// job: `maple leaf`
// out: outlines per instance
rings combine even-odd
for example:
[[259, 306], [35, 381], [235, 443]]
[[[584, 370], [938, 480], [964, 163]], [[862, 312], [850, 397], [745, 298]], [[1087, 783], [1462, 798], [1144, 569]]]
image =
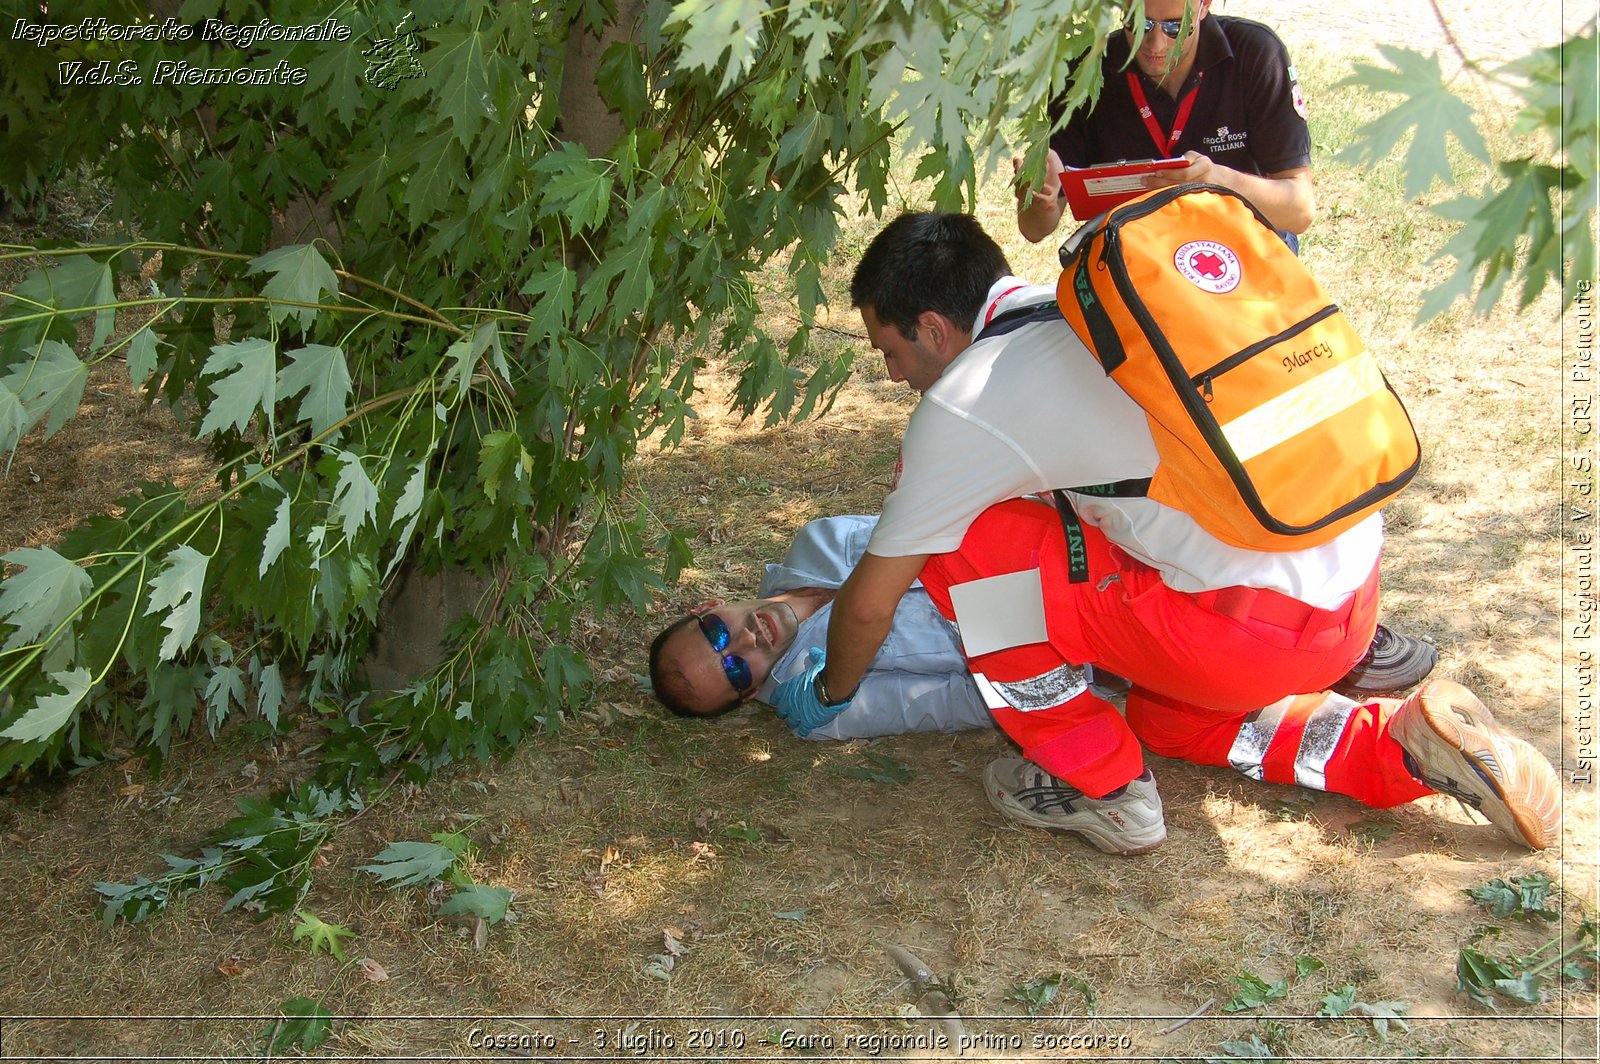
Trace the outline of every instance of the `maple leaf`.
[[1448, 183], [1452, 180], [1447, 151], [1447, 138], [1453, 136], [1462, 147], [1477, 158], [1488, 160], [1487, 147], [1472, 120], [1474, 110], [1444, 86], [1438, 57], [1390, 45], [1379, 45], [1379, 50], [1393, 69], [1358, 63], [1353, 74], [1334, 87], [1357, 85], [1376, 92], [1394, 93], [1404, 97], [1399, 104], [1361, 128], [1353, 141], [1338, 153], [1338, 159], [1364, 164], [1387, 157], [1404, 137], [1412, 137], [1405, 159], [1405, 195], [1412, 199], [1425, 193], [1436, 176]]
[[363, 871], [367, 871], [392, 888], [423, 884], [442, 877], [458, 861], [458, 854], [446, 846], [433, 842], [408, 841], [389, 844], [382, 852], [372, 859], [374, 863], [358, 867]]
[[165, 556], [166, 567], [151, 580], [150, 600], [144, 613], [147, 617], [165, 608], [171, 611], [161, 623], [168, 631], [159, 650], [160, 660], [170, 661], [189, 646], [198, 630], [208, 558], [185, 543], [175, 548]]
[[[45, 438], [54, 434], [77, 410], [89, 372], [88, 368], [66, 344], [52, 339], [39, 344], [32, 359], [18, 364], [0, 384], [12, 393], [23, 409], [23, 426], [17, 433], [18, 439], [42, 418], [46, 418]], [[17, 418], [13, 410], [8, 416], [5, 407], [0, 406], [0, 445], [9, 449], [15, 442], [7, 443], [8, 435]]]
[[279, 663], [273, 662], [263, 668], [257, 681], [257, 709], [262, 718], [266, 720], [270, 726], [276, 729], [281, 708], [285, 699], [285, 692]]
[[[298, 409], [298, 418], [310, 421], [313, 434], [319, 436], [346, 416], [351, 380], [345, 358], [340, 348], [316, 344], [309, 344], [300, 349], [286, 352], [291, 362], [277, 374], [277, 388], [280, 395], [287, 397], [306, 391]], [[336, 442], [339, 436], [336, 432], [328, 437], [328, 443]]]
[[475, 132], [494, 113], [489, 98], [486, 60], [481, 33], [471, 29], [439, 29], [428, 34], [434, 45], [422, 56], [429, 83], [437, 86], [434, 96], [436, 110], [450, 119], [450, 134], [470, 151]]
[[410, 174], [402, 197], [408, 208], [407, 219], [412, 226], [417, 226], [444, 207], [454, 191], [462, 186], [466, 169], [466, 154], [449, 130], [445, 129], [418, 147], [417, 166]]
[[50, 680], [64, 687], [65, 694], [41, 696], [34, 707], [0, 733], [0, 737], [24, 742], [48, 739], [65, 727], [91, 686], [92, 679], [87, 669], [77, 668], [68, 672], [50, 674]]
[[378, 504], [378, 491], [362, 466], [360, 456], [350, 452], [341, 452], [338, 456], [342, 467], [334, 490], [333, 503], [334, 515], [340, 519], [343, 533], [348, 538], [353, 537], [368, 520], [374, 518]]
[[681, 53], [676, 65], [686, 69], [700, 68], [713, 73], [725, 51], [729, 57], [723, 69], [718, 92], [725, 92], [751, 64], [757, 56], [760, 39], [761, 19], [766, 6], [758, 0], [682, 0], [673, 7], [666, 28], [683, 27]]
[[203, 374], [218, 377], [210, 386], [214, 398], [198, 431], [201, 436], [229, 427], [243, 432], [258, 408], [266, 413], [270, 432], [273, 425], [273, 410], [276, 400], [276, 352], [272, 341], [256, 338], [234, 343], [215, 345], [203, 368]]
[[506, 917], [513, 895], [509, 889], [478, 884], [471, 884], [460, 889], [442, 904], [438, 911], [440, 916], [459, 915], [476, 915], [491, 924], [499, 922]]
[[[337, 294], [339, 286], [338, 277], [313, 245], [307, 244], [278, 248], [252, 259], [246, 272], [251, 275], [267, 271], [274, 276], [262, 287], [262, 293], [270, 299], [312, 304], [320, 303], [323, 293]], [[313, 306], [290, 306], [274, 303], [271, 308], [273, 321], [280, 322], [290, 317], [296, 318], [302, 329], [310, 326], [319, 311]]]
[[93, 585], [89, 574], [76, 564], [48, 547], [39, 548], [25, 547], [6, 554], [0, 560], [22, 567], [0, 585], [0, 618], [17, 628], [1, 647], [0, 651], [8, 651], [42, 639], [71, 617], [81, 605]]
[[542, 155], [533, 165], [534, 172], [548, 175], [542, 186], [539, 200], [541, 217], [560, 215], [566, 217], [575, 231], [595, 227], [606, 217], [614, 181], [607, 164], [590, 158], [582, 148], [573, 144], [565, 144], [559, 149]]
[[307, 949], [313, 956], [323, 947], [340, 962], [346, 958], [341, 939], [355, 937], [355, 932], [341, 925], [325, 922], [313, 913], [306, 910], [296, 910], [299, 922], [292, 932], [292, 942], [308, 939]]
[[158, 361], [158, 337], [147, 327], [142, 328], [129, 339], [126, 357], [130, 380], [136, 389], [141, 387], [156, 370]]
[[263, 576], [289, 544], [291, 499], [285, 494], [280, 500], [275, 513], [274, 521], [265, 534], [257, 576]]

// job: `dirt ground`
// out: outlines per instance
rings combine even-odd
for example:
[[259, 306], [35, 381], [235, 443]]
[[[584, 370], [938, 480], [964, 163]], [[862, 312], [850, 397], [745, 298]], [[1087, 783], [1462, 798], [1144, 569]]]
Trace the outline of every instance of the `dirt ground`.
[[[694, 601], [748, 595], [801, 522], [823, 514], [874, 511], [887, 491], [910, 398], [864, 352], [860, 373], [825, 419], [767, 431], [724, 413], [725, 382], [714, 381], [684, 447], [640, 458], [638, 489], [665, 521], [696, 529], [696, 567], [648, 619], [610, 621], [590, 634], [595, 664], [609, 676], [598, 704], [558, 738], [533, 742], [501, 764], [456, 766], [423, 791], [396, 790], [334, 839], [303, 908], [355, 932], [343, 961], [291, 941], [292, 921], [219, 912], [223, 895], [202, 891], [146, 925], [100, 928], [91, 883], [153, 872], [162, 853], [191, 854], [241, 798], [260, 797], [306, 775], [311, 728], [267, 747], [236, 733], [181, 743], [158, 778], [132, 760], [0, 794], [0, 919], [11, 947], [0, 966], [0, 1059], [194, 1059], [256, 1054], [281, 1002], [303, 994], [340, 1018], [322, 1053], [344, 1058], [578, 1059], [949, 1058], [955, 1033], [887, 952], [898, 945], [926, 964], [957, 1003], [969, 1059], [1208, 1060], [1256, 1037], [1288, 1059], [1595, 1060], [1595, 988], [1567, 985], [1543, 1004], [1486, 1011], [1454, 993], [1456, 953], [1485, 924], [1505, 929], [1484, 947], [1501, 955], [1533, 953], [1556, 929], [1492, 919], [1461, 893], [1495, 879], [1544, 872], [1566, 891], [1566, 932], [1596, 903], [1595, 786], [1573, 777], [1575, 647], [1562, 635], [1575, 578], [1562, 546], [1563, 384], [1576, 321], [1546, 298], [1528, 311], [1412, 326], [1418, 293], [1443, 270], [1413, 245], [1419, 208], [1392, 204], [1393, 217], [1362, 218], [1368, 181], [1332, 167], [1318, 171], [1320, 215], [1305, 257], [1323, 279], [1383, 272], [1359, 299], [1336, 290], [1409, 406], [1430, 453], [1418, 481], [1390, 511], [1384, 599], [1388, 623], [1439, 645], [1440, 670], [1480, 691], [1502, 719], [1568, 770], [1562, 843], [1531, 856], [1443, 797], [1385, 810], [1152, 757], [1170, 822], [1168, 844], [1142, 859], [1111, 859], [1077, 842], [1015, 827], [989, 809], [978, 782], [985, 763], [1009, 749], [993, 731], [847, 743], [801, 743], [759, 706], [710, 725], [663, 719], [636, 684], [648, 634]], [[92, 411], [48, 444], [28, 440], [0, 485], [0, 551], [53, 539], [84, 507], [161, 468], [192, 476], [204, 465], [110, 378], [88, 389]], [[449, 830], [473, 839], [473, 877], [515, 891], [513, 917], [482, 940], [434, 915], [424, 889], [385, 891], [360, 869], [387, 844]], [[1272, 23], [1305, 63], [1438, 39], [1431, 5], [1230, 0], [1219, 10]], [[1505, 11], [1474, 0], [1442, 4], [1469, 55], [1504, 58], [1594, 13], [1546, 0]], [[1314, 1018], [1325, 996], [1349, 984], [1363, 1003], [1401, 1003], [1405, 1026]], [[1263, 1008], [1225, 1012], [1243, 973], [1286, 982], [1285, 996]], [[1019, 273], [1047, 277], [1054, 250], [1006, 244]], [[1009, 206], [991, 193], [979, 211], [993, 233], [1007, 231]], [[1060, 993], [1041, 1005], [1029, 982], [1054, 977]], [[859, 328], [841, 298], [835, 326]], [[1296, 978], [1301, 956], [1325, 966]]]

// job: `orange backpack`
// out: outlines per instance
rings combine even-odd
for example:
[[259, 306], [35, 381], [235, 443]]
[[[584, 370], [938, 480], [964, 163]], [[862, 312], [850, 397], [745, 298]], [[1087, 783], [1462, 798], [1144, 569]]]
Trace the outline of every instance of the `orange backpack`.
[[1208, 533], [1233, 546], [1264, 551], [1299, 550], [1327, 542], [1383, 505], [1411, 481], [1420, 463], [1420, 446], [1405, 409], [1345, 317], [1278, 234], [1246, 200], [1229, 190], [1208, 184], [1158, 189], [1112, 210], [1064, 245], [1057, 301], [1062, 314], [1107, 372], [1145, 411], [1159, 452], [1159, 467], [1148, 482], [1076, 487], [1072, 491], [1108, 495], [1142, 494], [1191, 515]]

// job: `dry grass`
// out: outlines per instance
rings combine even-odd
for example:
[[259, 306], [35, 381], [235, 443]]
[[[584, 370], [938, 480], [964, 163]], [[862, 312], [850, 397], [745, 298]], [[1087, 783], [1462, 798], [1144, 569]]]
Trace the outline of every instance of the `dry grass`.
[[[843, 1040], [927, 1032], [901, 1016], [910, 994], [880, 944], [905, 945], [959, 993], [968, 1033], [989, 1038], [969, 1059], [1037, 1057], [1036, 1035], [1127, 1038], [1126, 1046], [1045, 1055], [1151, 1059], [1218, 1056], [1223, 1039], [1268, 1038], [1289, 1057], [1595, 1059], [1593, 989], [1572, 988], [1544, 1005], [1487, 1015], [1453, 995], [1455, 953], [1484, 917], [1459, 891], [1495, 878], [1543, 870], [1592, 907], [1596, 899], [1593, 786], [1570, 788], [1563, 846], [1530, 857], [1441, 798], [1380, 812], [1337, 798], [1250, 783], [1224, 771], [1153, 759], [1170, 818], [1170, 842], [1148, 858], [1113, 860], [1074, 841], [1012, 827], [987, 808], [978, 781], [984, 763], [1007, 748], [997, 733], [898, 737], [867, 743], [801, 743], [759, 706], [710, 725], [660, 718], [630, 679], [653, 628], [696, 600], [748, 594], [800, 524], [815, 515], [875, 511], [888, 487], [909, 399], [865, 353], [858, 375], [825, 419], [769, 431], [725, 415], [726, 384], [716, 372], [684, 446], [640, 458], [637, 484], [661, 522], [695, 529], [696, 566], [651, 618], [607, 620], [594, 634], [595, 663], [611, 677], [596, 711], [498, 765], [454, 767], [426, 790], [393, 793], [335, 839], [304, 908], [356, 931], [345, 963], [290, 943], [291, 921], [219, 913], [219, 893], [192, 896], [149, 924], [100, 930], [90, 883], [150, 870], [158, 852], [190, 853], [241, 797], [260, 797], [303, 775], [312, 730], [263, 747], [236, 736], [180, 743], [156, 780], [128, 762], [8, 793], [0, 806], [0, 915], [13, 949], [0, 967], [0, 1015], [184, 1016], [188, 1019], [6, 1020], [0, 1051], [99, 1058], [253, 1052], [266, 1019], [283, 1000], [304, 994], [343, 1017], [325, 1051], [344, 1056], [571, 1057], [596, 1053], [595, 1030], [636, 1039], [621, 1057], [649, 1044], [662, 1057], [802, 1056], [785, 1029], [825, 1056], [862, 1056], [871, 1045]], [[1407, 400], [1430, 452], [1422, 476], [1391, 513], [1385, 603], [1391, 622], [1439, 643], [1442, 674], [1463, 679], [1554, 760], [1571, 732], [1561, 709], [1560, 332], [1551, 307], [1411, 327], [1416, 294], [1440, 268], [1425, 261], [1441, 236], [1420, 213], [1319, 159], [1323, 215], [1306, 246], [1306, 258], [1346, 304]], [[49, 541], [70, 518], [111, 500], [125, 462], [167, 470], [189, 452], [110, 396], [105, 417], [23, 451], [59, 514], [14, 510], [17, 471], [6, 483], [0, 545]], [[483, 947], [431, 915], [423, 890], [384, 891], [358, 869], [389, 842], [446, 830], [462, 830], [475, 841], [474, 877], [516, 891], [515, 922], [495, 926]], [[1352, 982], [1363, 999], [1409, 1002], [1411, 1027], [1381, 1042], [1359, 1021], [1312, 1022], [1323, 995]], [[1299, 954], [1325, 962], [1266, 1014], [1223, 1015], [1234, 974], [1288, 977]], [[1067, 985], [1034, 1022], [1009, 995], [1023, 981], [1060, 972], [1087, 980], [1098, 999], [1095, 1018]], [[915, 777], [897, 785], [846, 776], [874, 754], [904, 763]], [[560, 1037], [513, 1053], [475, 1049], [472, 1031]], [[687, 948], [666, 982], [647, 973], [667, 930]], [[1053, 251], [1009, 242], [1019, 273], [1048, 277]], [[988, 188], [981, 213], [993, 233], [1011, 231], [1005, 194]], [[1539, 930], [1514, 927], [1494, 948], [1524, 954], [1541, 942]], [[1161, 1033], [1210, 999], [1216, 1004], [1196, 1022]], [[370, 982], [355, 962], [372, 958], [389, 978]], [[98, 442], [123, 448], [92, 459], [80, 453]], [[688, 1043], [694, 1029], [714, 1032], [701, 1053]], [[875, 226], [861, 220], [847, 238], [859, 243]], [[852, 257], [840, 254], [836, 297]], [[843, 309], [833, 325], [859, 328]]]

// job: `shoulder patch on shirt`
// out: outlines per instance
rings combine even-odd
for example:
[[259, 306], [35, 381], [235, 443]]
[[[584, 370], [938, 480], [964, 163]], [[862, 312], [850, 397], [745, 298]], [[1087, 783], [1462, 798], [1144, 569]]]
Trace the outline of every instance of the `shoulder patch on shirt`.
[[1287, 69], [1287, 76], [1290, 83], [1293, 106], [1296, 112], [1303, 120], [1308, 118], [1308, 108], [1303, 89], [1294, 66], [1290, 65]]

